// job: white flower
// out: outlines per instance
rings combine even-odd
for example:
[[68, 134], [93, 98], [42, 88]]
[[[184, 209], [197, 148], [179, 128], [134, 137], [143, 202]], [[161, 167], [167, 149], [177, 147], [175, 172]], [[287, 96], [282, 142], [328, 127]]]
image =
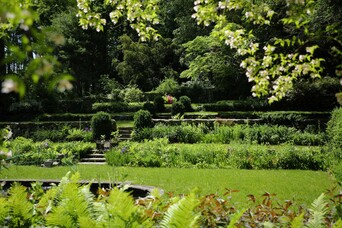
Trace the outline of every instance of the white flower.
[[17, 92], [18, 90], [18, 83], [11, 79], [7, 79], [3, 82], [2, 83], [2, 87], [1, 92], [4, 93]]
[[60, 92], [63, 92], [67, 90], [71, 90], [73, 87], [73, 86], [70, 82], [70, 81], [64, 79], [60, 81], [57, 88]]

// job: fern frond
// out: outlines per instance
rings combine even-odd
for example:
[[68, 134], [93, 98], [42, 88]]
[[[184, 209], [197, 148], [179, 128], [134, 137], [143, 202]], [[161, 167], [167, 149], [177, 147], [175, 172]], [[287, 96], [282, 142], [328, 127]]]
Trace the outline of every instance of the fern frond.
[[310, 214], [310, 218], [308, 222], [307, 227], [312, 228], [316, 228], [325, 227], [324, 222], [324, 215], [326, 214], [327, 210], [326, 206], [327, 204], [325, 200], [325, 195], [322, 193], [312, 204], [310, 209], [309, 210]]
[[61, 186], [56, 187], [57, 194], [54, 195], [58, 200], [53, 199], [56, 203], [52, 206], [52, 212], [46, 216], [46, 220], [48, 225], [58, 226], [65, 223], [73, 227], [77, 227], [78, 226], [86, 221], [91, 221], [95, 222], [98, 215], [95, 212], [93, 205], [94, 204], [93, 195], [89, 190], [89, 186], [81, 186], [76, 182], [79, 180], [79, 176], [77, 173], [69, 178], [69, 174], [63, 178]]
[[0, 209], [0, 226], [2, 226], [6, 217], [8, 216], [9, 212], [9, 206], [7, 200], [4, 198], [0, 198], [0, 206], [1, 204]]
[[172, 227], [176, 228], [176, 227], [180, 228], [187, 227], [198, 227], [198, 223], [199, 214], [194, 212], [194, 209], [198, 206], [199, 202], [194, 193], [192, 193], [188, 196], [183, 198], [176, 203], [170, 206], [167, 212], [166, 213], [164, 218], [161, 223], [161, 227], [169, 228]]
[[239, 212], [234, 214], [231, 219], [229, 225], [228, 224], [227, 228], [233, 228], [237, 227], [235, 225], [237, 222], [242, 216], [246, 210], [242, 210]]
[[110, 195], [108, 199], [108, 211], [109, 215], [108, 219], [117, 226], [123, 225], [128, 224], [138, 211], [138, 207], [134, 205], [133, 198], [127, 193], [120, 190], [116, 188], [114, 188], [110, 193]]
[[27, 196], [26, 187], [22, 186], [18, 184], [14, 184], [10, 189], [9, 192], [10, 196], [8, 199], [8, 204], [10, 208], [10, 214], [14, 223], [17, 224], [21, 224], [19, 225], [24, 226], [31, 223], [33, 216], [33, 204], [28, 201]]
[[341, 228], [342, 226], [342, 220], [340, 219], [334, 224], [333, 228]]
[[76, 227], [76, 226], [71, 216], [66, 213], [63, 207], [57, 207], [52, 210], [52, 213], [49, 213], [46, 217], [46, 225], [50, 226], [71, 227]]
[[291, 223], [291, 228], [302, 228], [303, 226], [304, 217], [304, 213], [301, 213], [299, 216], [295, 217]]

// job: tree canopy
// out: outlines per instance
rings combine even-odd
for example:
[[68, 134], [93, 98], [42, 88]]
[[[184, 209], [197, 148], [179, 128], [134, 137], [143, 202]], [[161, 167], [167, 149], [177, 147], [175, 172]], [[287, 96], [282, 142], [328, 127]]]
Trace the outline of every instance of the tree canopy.
[[[172, 78], [185, 87], [194, 81], [213, 86], [219, 95], [217, 99], [235, 99], [238, 92], [252, 90], [252, 95], [258, 97], [267, 97], [270, 103], [286, 97], [300, 79], [308, 80], [326, 77], [342, 77], [341, 35], [342, 7], [338, 0], [252, 0], [195, 0], [158, 1], [118, 0], [92, 1], [88, 0], [36, 1], [1, 0], [0, 16], [0, 57], [2, 61], [0, 74], [7, 77], [2, 83], [2, 93], [18, 92], [21, 96], [26, 92], [31, 93], [30, 97], [38, 97], [39, 89], [31, 85], [40, 82], [45, 84], [45, 89], [62, 91], [65, 96], [82, 96], [87, 94], [106, 93], [101, 84], [101, 78], [119, 83], [121, 87], [135, 86], [144, 91], [155, 90], [164, 79]], [[66, 93], [73, 86], [75, 91]], [[69, 82], [74, 79], [73, 85]]]

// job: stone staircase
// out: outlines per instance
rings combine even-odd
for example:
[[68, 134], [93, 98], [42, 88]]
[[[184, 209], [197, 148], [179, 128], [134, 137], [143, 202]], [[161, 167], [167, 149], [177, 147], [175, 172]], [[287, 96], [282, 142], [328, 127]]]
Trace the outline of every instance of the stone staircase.
[[94, 153], [90, 154], [87, 155], [89, 156], [80, 159], [80, 162], [77, 164], [91, 164], [102, 165], [106, 164], [106, 162], [104, 154], [99, 152], [98, 150], [93, 150]]
[[[106, 152], [104, 150], [94, 149], [91, 154], [89, 154], [85, 157], [80, 159], [80, 162], [77, 164], [91, 164], [102, 165], [106, 164], [105, 157], [104, 153]], [[133, 130], [133, 128], [131, 127], [121, 127], [120, 129], [119, 127], [119, 132], [120, 136], [119, 140], [121, 141], [125, 141], [130, 139], [131, 137], [131, 133]]]
[[125, 141], [130, 139], [131, 138], [131, 134], [133, 130], [133, 128], [131, 127], [120, 127], [119, 130], [120, 137], [119, 140], [121, 141]]

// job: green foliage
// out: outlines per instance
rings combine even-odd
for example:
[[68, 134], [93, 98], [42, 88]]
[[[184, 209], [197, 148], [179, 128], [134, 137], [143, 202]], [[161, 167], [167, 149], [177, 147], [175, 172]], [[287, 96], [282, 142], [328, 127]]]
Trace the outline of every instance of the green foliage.
[[196, 213], [195, 214], [194, 209], [198, 206], [199, 202], [194, 193], [192, 193], [189, 195], [181, 199], [177, 202], [169, 207], [168, 210], [165, 215], [163, 220], [161, 221], [160, 225], [165, 228], [190, 227], [199, 227], [198, 222], [198, 220], [200, 216], [198, 212]]
[[185, 109], [187, 112], [191, 112], [193, 110], [191, 104], [191, 99], [189, 97], [185, 96], [181, 96], [179, 99], [179, 102], [183, 104], [185, 108]]
[[142, 105], [138, 103], [139, 104], [133, 103], [129, 104], [125, 102], [112, 102], [108, 103], [104, 102], [106, 103], [94, 103], [92, 109], [94, 112], [98, 112], [101, 111], [114, 113], [119, 112], [135, 112], [141, 109], [142, 107]]
[[153, 119], [152, 121], [152, 116], [150, 112], [146, 110], [140, 110], [134, 114], [134, 127], [137, 131], [138, 130], [145, 128], [150, 128], [154, 126]]
[[188, 124], [184, 124], [177, 126], [170, 126], [161, 124], [157, 124], [153, 129], [142, 129], [137, 132], [135, 132], [132, 136], [132, 140], [137, 141], [143, 141], [146, 139], [151, 140], [149, 139], [160, 138], [166, 138], [172, 143], [196, 143], [201, 141], [201, 137], [203, 136], [203, 132], [202, 128], [197, 127], [193, 125]]
[[[323, 73], [323, 68], [322, 63], [326, 60], [320, 57], [326, 56], [334, 62], [333, 68], [339, 69], [340, 61], [335, 62], [334, 58], [340, 59], [341, 55], [319, 55], [317, 50], [325, 52], [325, 50], [338, 50], [334, 52], [341, 52], [334, 42], [341, 37], [341, 31], [334, 29], [341, 26], [340, 20], [327, 20], [331, 22], [320, 23], [320, 26], [313, 26], [313, 19], [321, 17], [321, 13], [315, 13], [323, 11], [322, 4], [316, 4], [315, 1], [289, 1], [286, 6], [279, 2], [274, 2], [262, 1], [252, 2], [248, 0], [242, 1], [217, 2], [207, 1], [196, 1], [194, 8], [196, 12], [193, 16], [197, 20], [198, 24], [203, 24], [207, 26], [214, 24], [211, 34], [212, 38], [225, 43], [232, 49], [236, 49], [236, 54], [242, 57], [241, 68], [245, 69], [248, 80], [255, 83], [252, 88], [253, 96], [267, 96], [270, 103], [277, 101], [285, 97], [287, 92], [293, 88], [293, 85], [298, 78], [308, 75], [312, 78], [319, 78]], [[322, 44], [321, 40], [324, 36], [328, 43]], [[320, 49], [320, 45], [324, 46]]]
[[103, 135], [107, 140], [110, 139], [111, 132], [115, 131], [116, 129], [116, 122], [113, 120], [111, 118], [110, 114], [109, 114], [105, 112], [98, 112], [93, 116], [91, 121], [91, 125], [93, 132], [93, 139], [96, 140], [100, 140]]
[[186, 167], [209, 168], [222, 168], [233, 167], [241, 169], [292, 169], [315, 170], [325, 170], [329, 165], [332, 158], [327, 148], [305, 147], [297, 147], [288, 145], [276, 146], [265, 146], [255, 145], [233, 144], [228, 145], [218, 144], [211, 144], [209, 147], [208, 144], [170, 144], [166, 138], [155, 139], [157, 138], [141, 143], [128, 143], [120, 144], [119, 147], [110, 151], [106, 155], [107, 163], [110, 165], [120, 166], [163, 167]]
[[128, 103], [131, 102], [139, 102], [141, 101], [143, 97], [143, 93], [139, 88], [135, 87], [129, 87], [122, 90], [121, 91], [119, 96], [126, 102]]
[[326, 208], [327, 204], [325, 200], [325, 195], [323, 194], [321, 194], [312, 204], [311, 208], [309, 209], [310, 213], [310, 218], [307, 225], [308, 227], [317, 228], [321, 228], [325, 227], [324, 217], [327, 212], [328, 209]]
[[88, 142], [91, 141], [92, 135], [93, 134], [89, 131], [86, 131], [82, 129], [73, 128], [69, 130], [68, 129], [68, 134], [66, 138], [69, 141], [84, 141]]
[[29, 101], [31, 102], [24, 102], [12, 103], [9, 108], [9, 113], [14, 114], [18, 114], [23, 113], [27, 115], [38, 114], [42, 113], [42, 104], [38, 102], [34, 101]]
[[329, 143], [334, 147], [338, 148], [342, 148], [342, 108], [338, 108], [333, 111], [330, 119], [327, 125], [327, 129], [326, 131], [329, 139]]
[[66, 127], [62, 129], [39, 129], [35, 131], [27, 137], [33, 138], [32, 139], [35, 141], [40, 141], [49, 140], [55, 142], [61, 142], [65, 140], [67, 138], [68, 134], [69, 127]]
[[153, 115], [155, 115], [156, 111], [156, 108], [154, 104], [155, 103], [147, 102], [145, 104], [144, 102], [143, 109], [143, 110], [147, 110], [148, 111]]
[[180, 87], [177, 81], [173, 78], [167, 78], [163, 80], [155, 90], [155, 91], [160, 93], [163, 94], [177, 94], [179, 90]]
[[[116, 188], [106, 191], [100, 190], [97, 197], [90, 192], [90, 185], [79, 185], [80, 175], [76, 173], [70, 176], [70, 171], [61, 181], [58, 186], [54, 185], [44, 193], [41, 185], [37, 183], [28, 188], [15, 184], [9, 189], [8, 194], [0, 198], [1, 205], [0, 212], [0, 226], [17, 227], [57, 226], [62, 227], [171, 227], [214, 227], [223, 226], [232, 227], [249, 226], [253, 227], [261, 224], [278, 227], [284, 226], [301, 227], [305, 224], [309, 227], [339, 227], [340, 222], [336, 210], [339, 206], [339, 202], [330, 197], [330, 201], [324, 199], [324, 194], [317, 198], [309, 209], [302, 206], [296, 206], [296, 202], [289, 201], [279, 202], [275, 200], [275, 194], [265, 193], [260, 197], [249, 195], [250, 204], [247, 210], [238, 211], [230, 199], [236, 190], [226, 189], [224, 196], [213, 194], [202, 196], [191, 193], [189, 195], [173, 196], [173, 194], [161, 194], [154, 191], [150, 197], [140, 198], [135, 201], [128, 193]], [[257, 213], [261, 208], [263, 209], [263, 214]]]
[[178, 114], [178, 115], [182, 115], [186, 112], [186, 108], [185, 108], [184, 104], [179, 101], [175, 102], [172, 103], [171, 114], [174, 116]]
[[5, 222], [8, 217], [9, 217], [9, 224], [5, 224], [11, 227], [25, 227], [30, 226], [33, 213], [33, 209], [32, 204], [28, 199], [27, 197], [26, 188], [22, 186], [18, 185], [15, 185], [10, 189], [9, 194], [10, 195], [7, 200], [7, 206], [5, 203], [5, 208], [6, 206], [8, 207], [4, 210], [8, 212], [9, 212], [5, 218], [0, 224]]
[[320, 146], [325, 144], [326, 140], [326, 135], [323, 133], [312, 133], [305, 131], [304, 132], [291, 127], [273, 125], [239, 125], [225, 126], [217, 123], [212, 128], [200, 123], [198, 126], [190, 124], [183, 123], [180, 125], [170, 125], [158, 124], [152, 129], [144, 129], [134, 132], [131, 138], [135, 141], [144, 141], [144, 139], [163, 138], [167, 138], [172, 143], [197, 143], [201, 142], [208, 143], [219, 143], [242, 142], [253, 144], [277, 145], [286, 143], [288, 144], [308, 146]]
[[[109, 15], [111, 21], [114, 25], [123, 19], [128, 21], [130, 23], [130, 27], [134, 29], [138, 34], [142, 41], [151, 40], [158, 40], [160, 36], [156, 33], [158, 32], [150, 25], [159, 24], [158, 11], [158, 1], [150, 0], [142, 2], [137, 3], [122, 1], [105, 1], [103, 6], [112, 9]], [[79, 18], [79, 22], [83, 29], [87, 29], [89, 27], [93, 27], [98, 31], [102, 31], [106, 23], [106, 19], [102, 18], [100, 13], [95, 10], [99, 10], [92, 2], [85, 0], [78, 0], [78, 11], [77, 15]]]
[[154, 106], [156, 110], [156, 112], [164, 112], [165, 110], [165, 102], [162, 96], [156, 96], [153, 101]]
[[7, 144], [8, 148], [12, 151], [13, 155], [10, 159], [14, 164], [21, 165], [36, 165], [40, 166], [42, 163], [48, 159], [56, 159], [61, 154], [64, 158], [60, 161], [62, 165], [68, 165], [68, 163], [76, 162], [79, 158], [83, 157], [87, 154], [91, 153], [92, 150], [95, 149], [95, 144], [76, 141], [72, 142], [64, 143], [53, 143], [47, 140], [40, 142], [33, 142], [32, 139], [27, 139], [22, 137], [18, 137]]

